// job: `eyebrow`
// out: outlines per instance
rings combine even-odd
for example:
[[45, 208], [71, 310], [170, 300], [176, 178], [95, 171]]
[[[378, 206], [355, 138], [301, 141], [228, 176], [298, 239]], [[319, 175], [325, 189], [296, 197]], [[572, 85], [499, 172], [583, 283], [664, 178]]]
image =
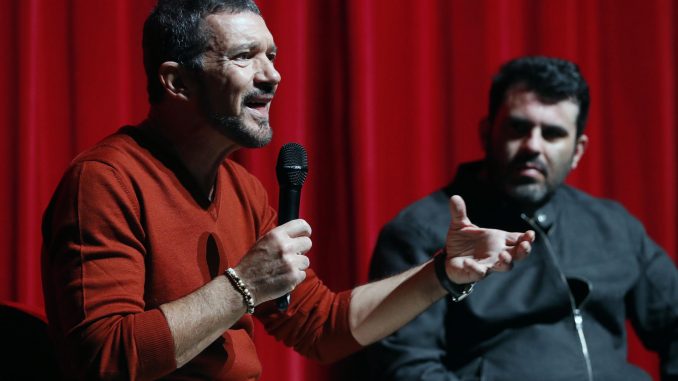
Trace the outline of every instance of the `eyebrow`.
[[[234, 46], [226, 51], [227, 54], [235, 52], [243, 51], [247, 51], [259, 48], [261, 44], [257, 42], [252, 42], [250, 43], [246, 43]], [[274, 43], [269, 50], [268, 48], [268, 52], [275, 53], [277, 53], [277, 47]]]
[[[508, 116], [507, 121], [510, 123], [515, 123], [523, 125], [529, 125], [531, 126], [535, 124], [536, 123], [534, 123], [528, 119], [519, 117], [512, 116]], [[568, 130], [565, 126], [558, 124], [541, 123], [542, 128], [552, 129], [556, 129], [568, 132]]]

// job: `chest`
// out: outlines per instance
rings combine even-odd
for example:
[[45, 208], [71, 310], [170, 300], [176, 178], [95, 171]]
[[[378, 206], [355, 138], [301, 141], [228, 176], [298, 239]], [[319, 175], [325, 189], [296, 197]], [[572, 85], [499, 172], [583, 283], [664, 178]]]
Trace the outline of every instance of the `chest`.
[[583, 286], [572, 289], [576, 300], [584, 300], [583, 310], [595, 311], [603, 316], [617, 316], [619, 311], [624, 311], [625, 297], [633, 287], [639, 275], [636, 253], [638, 249], [620, 230], [559, 224], [555, 226], [547, 235], [538, 237], [528, 258], [516, 264], [511, 272], [494, 274], [478, 284], [466, 307], [469, 313], [485, 321], [506, 321], [526, 319], [554, 318], [570, 313], [568, 289], [563, 278], [569, 283]]
[[146, 272], [145, 287], [145, 299], [149, 308], [174, 300], [192, 292], [222, 273], [225, 269], [236, 265], [258, 238], [259, 232], [259, 219], [249, 201], [226, 184], [222, 183], [211, 204], [207, 206], [200, 206], [189, 193], [181, 187], [166, 181], [147, 184], [140, 198], [140, 222], [145, 235], [144, 247]]

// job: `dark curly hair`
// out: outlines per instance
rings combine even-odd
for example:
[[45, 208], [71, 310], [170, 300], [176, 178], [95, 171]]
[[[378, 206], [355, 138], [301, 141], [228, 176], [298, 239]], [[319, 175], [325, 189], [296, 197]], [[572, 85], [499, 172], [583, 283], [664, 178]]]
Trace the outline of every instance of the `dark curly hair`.
[[489, 122], [493, 123], [496, 116], [505, 100], [506, 92], [512, 87], [519, 84], [525, 86], [527, 90], [533, 91], [542, 99], [556, 102], [568, 99], [572, 100], [579, 105], [579, 112], [577, 118], [577, 137], [583, 133], [588, 115], [590, 100], [589, 87], [576, 64], [562, 59], [539, 56], [533, 56], [514, 59], [504, 64], [493, 79], [490, 91], [488, 117]]
[[162, 99], [164, 91], [157, 76], [158, 69], [163, 62], [174, 61], [191, 70], [202, 70], [202, 55], [209, 46], [210, 35], [204, 24], [205, 17], [211, 14], [226, 12], [232, 13], [251, 12], [261, 14], [256, 4], [251, 0], [159, 0], [156, 6], [145, 22], [142, 42], [144, 58], [144, 63], [147, 79], [147, 90], [150, 103], [157, 103]]

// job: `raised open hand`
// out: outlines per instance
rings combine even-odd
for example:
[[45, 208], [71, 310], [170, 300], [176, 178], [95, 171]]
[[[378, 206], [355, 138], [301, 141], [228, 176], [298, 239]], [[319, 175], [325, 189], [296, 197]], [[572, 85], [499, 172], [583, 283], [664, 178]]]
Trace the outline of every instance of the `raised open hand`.
[[447, 274], [451, 281], [458, 284], [470, 283], [480, 280], [491, 271], [508, 271], [512, 266], [512, 261], [524, 258], [531, 251], [531, 243], [536, 239], [533, 231], [518, 233], [506, 232], [501, 230], [480, 228], [472, 223], [467, 216], [465, 203], [460, 196], [454, 196], [449, 199], [452, 218], [447, 236], [446, 245], [447, 258], [446, 265]]

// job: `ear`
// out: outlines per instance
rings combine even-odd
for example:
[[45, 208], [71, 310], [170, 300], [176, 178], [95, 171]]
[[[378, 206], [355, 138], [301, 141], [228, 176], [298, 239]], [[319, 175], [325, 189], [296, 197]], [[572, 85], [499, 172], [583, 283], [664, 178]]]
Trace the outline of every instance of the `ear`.
[[170, 61], [165, 61], [160, 66], [158, 72], [160, 82], [165, 91], [167, 97], [184, 101], [189, 100], [192, 94], [194, 80], [187, 71], [181, 65], [176, 62]]
[[578, 137], [575, 146], [575, 150], [571, 166], [571, 170], [576, 168], [586, 149], [588, 144], [589, 139], [586, 135], [582, 134], [582, 135]]

